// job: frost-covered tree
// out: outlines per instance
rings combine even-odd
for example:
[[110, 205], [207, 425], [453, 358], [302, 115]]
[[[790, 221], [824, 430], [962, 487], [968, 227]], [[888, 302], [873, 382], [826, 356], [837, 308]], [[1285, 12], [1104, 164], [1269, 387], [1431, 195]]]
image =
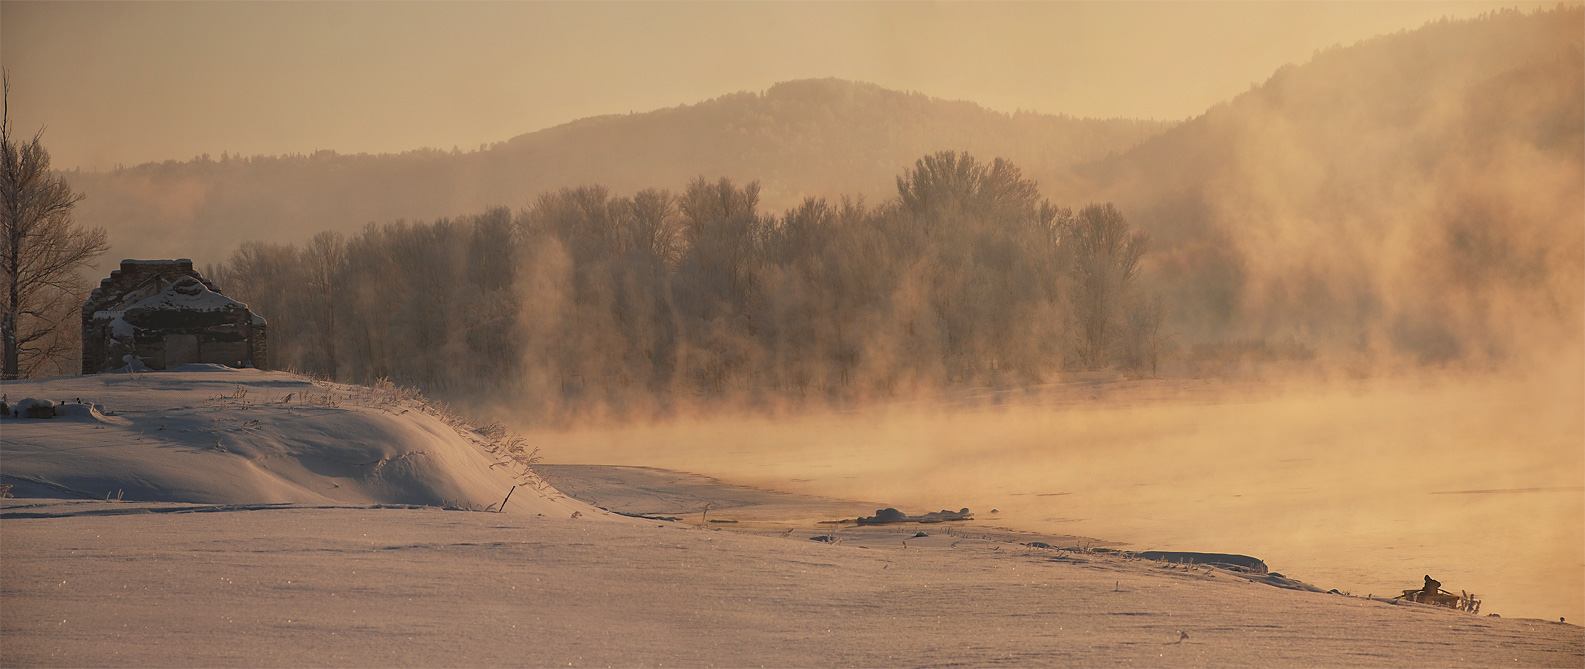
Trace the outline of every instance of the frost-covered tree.
[[1032, 381], [1056, 354], [1061, 326], [1059, 285], [1065, 257], [1057, 244], [1070, 213], [1043, 200], [1035, 183], [1024, 178], [1019, 169], [1001, 158], [985, 164], [965, 153], [941, 152], [923, 158], [897, 179], [899, 210], [895, 250], [917, 249], [925, 290], [935, 315], [946, 373], [952, 380], [1012, 374]]
[[86, 229], [73, 223], [72, 208], [83, 196], [73, 191], [63, 178], [50, 170], [50, 155], [40, 142], [42, 129], [29, 141], [20, 141], [13, 137], [9, 116], [9, 73], [4, 74], [4, 116], [0, 123], [0, 284], [4, 294], [0, 314], [0, 337], [3, 341], [3, 378], [10, 379], [32, 376], [53, 366], [66, 372], [78, 341], [76, 318], [87, 288], [77, 272], [108, 250], [103, 229]]
[[[322, 234], [303, 248], [247, 243], [224, 270], [272, 324], [272, 352], [284, 366], [364, 382], [385, 377], [451, 399], [502, 395], [543, 413], [654, 411], [706, 397], [768, 402], [838, 400], [930, 390], [953, 384], [1029, 383], [1064, 368], [1083, 346], [1074, 342], [1088, 261], [1105, 267], [1109, 290], [1130, 285], [1144, 242], [1122, 229], [1122, 251], [1107, 246], [1109, 218], [1088, 210], [1083, 223], [1043, 199], [1033, 183], [1008, 161], [979, 162], [967, 154], [939, 153], [923, 158], [899, 180], [898, 196], [874, 207], [846, 197], [836, 204], [814, 197], [778, 215], [759, 212], [758, 184], [697, 178], [681, 193], [652, 189], [621, 197], [595, 185], [546, 192], [516, 214], [501, 208], [461, 218], [370, 225], [343, 241]], [[1108, 302], [1109, 335], [1117, 335], [1122, 302]], [[1094, 364], [1109, 364], [1121, 352], [1105, 351]]]
[[1073, 316], [1077, 325], [1075, 354], [1084, 369], [1094, 370], [1104, 366], [1114, 353], [1125, 308], [1131, 298], [1141, 259], [1148, 248], [1149, 238], [1144, 232], [1130, 231], [1127, 221], [1115, 207], [1109, 203], [1090, 205], [1081, 210], [1063, 240], [1073, 260]]

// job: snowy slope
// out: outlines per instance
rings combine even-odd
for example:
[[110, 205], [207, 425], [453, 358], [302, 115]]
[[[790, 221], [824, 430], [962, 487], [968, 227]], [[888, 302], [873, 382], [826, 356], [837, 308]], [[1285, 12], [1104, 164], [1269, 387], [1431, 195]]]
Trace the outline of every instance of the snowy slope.
[[421, 505], [483, 509], [500, 503], [517, 484], [506, 511], [566, 515], [591, 508], [557, 494], [502, 451], [500, 444], [395, 387], [381, 389], [316, 382], [286, 373], [192, 364], [174, 372], [114, 373], [4, 383], [4, 394], [13, 405], [27, 398], [55, 400], [63, 414], [51, 419], [4, 418], [0, 423], [0, 474], [16, 495], [214, 504]]
[[811, 542], [806, 531], [785, 538], [709, 530], [681, 523], [595, 522], [582, 518], [410, 509], [304, 509], [106, 515], [117, 503], [6, 500], [0, 527], [0, 664], [15, 666], [977, 666], [1319, 667], [1582, 666], [1585, 631], [1572, 623], [1478, 616], [1429, 606], [1272, 588], [1212, 570], [983, 540], [930, 527], [931, 538], [912, 538], [919, 527], [839, 529], [840, 543]]

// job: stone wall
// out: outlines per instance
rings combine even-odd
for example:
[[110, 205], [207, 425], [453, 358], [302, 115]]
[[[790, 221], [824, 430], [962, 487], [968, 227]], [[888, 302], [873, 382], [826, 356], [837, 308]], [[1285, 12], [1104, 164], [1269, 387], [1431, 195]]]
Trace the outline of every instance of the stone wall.
[[235, 367], [267, 368], [267, 323], [248, 309], [246, 305], [224, 296], [222, 292], [193, 269], [190, 259], [173, 260], [127, 260], [95, 289], [82, 308], [82, 373], [87, 374], [123, 367], [129, 354], [152, 369], [162, 369], [188, 363], [212, 363]]

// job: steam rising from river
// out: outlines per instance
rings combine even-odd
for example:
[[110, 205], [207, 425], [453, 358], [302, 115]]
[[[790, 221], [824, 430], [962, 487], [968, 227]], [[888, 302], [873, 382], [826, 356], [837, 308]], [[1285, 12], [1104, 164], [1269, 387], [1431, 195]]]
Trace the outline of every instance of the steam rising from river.
[[540, 434], [538, 440], [551, 462], [646, 465], [703, 473], [727, 480], [805, 494], [872, 500], [915, 512], [969, 506], [983, 524], [1125, 542], [1132, 548], [1236, 552], [1262, 557], [1276, 570], [1326, 588], [1383, 596], [1417, 586], [1423, 573], [1486, 598], [1486, 610], [1507, 616], [1579, 617], [1585, 560], [1585, 423], [1580, 360], [1576, 357], [1548, 371], [1520, 376], [1427, 374], [1375, 380], [1298, 382], [1265, 380], [1078, 381], [1024, 391], [964, 393], [945, 403], [919, 403], [781, 419], [747, 418], [673, 422], [655, 426]]

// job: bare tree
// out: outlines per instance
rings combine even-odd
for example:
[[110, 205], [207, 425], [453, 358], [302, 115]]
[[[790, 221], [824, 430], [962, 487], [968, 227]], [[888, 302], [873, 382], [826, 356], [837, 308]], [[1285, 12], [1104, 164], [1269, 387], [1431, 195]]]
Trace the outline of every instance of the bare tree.
[[651, 188], [641, 191], [633, 196], [628, 205], [635, 244], [639, 250], [656, 259], [666, 268], [674, 266], [681, 254], [679, 223], [677, 219], [677, 198], [668, 191]]
[[339, 306], [337, 302], [338, 275], [346, 262], [345, 238], [340, 232], [324, 231], [314, 236], [300, 254], [300, 258], [310, 302], [314, 339], [312, 368], [333, 378], [338, 378], [337, 331]]
[[73, 191], [62, 177], [51, 172], [49, 154], [41, 144], [42, 127], [28, 143], [14, 141], [9, 122], [9, 72], [4, 73], [4, 117], [0, 121], [0, 278], [4, 291], [3, 311], [0, 315], [0, 336], [3, 340], [3, 378], [14, 379], [29, 376], [47, 364], [58, 363], [72, 348], [71, 324], [83, 297], [84, 285], [77, 272], [107, 250], [105, 230], [80, 228], [72, 221], [71, 210], [84, 196]]
[[294, 244], [278, 244], [254, 241], [244, 243], [232, 253], [222, 275], [227, 283], [220, 285], [227, 295], [248, 305], [252, 312], [266, 319], [269, 325], [270, 363], [276, 369], [302, 369], [302, 350], [307, 345], [302, 336], [304, 321], [311, 321], [313, 308], [303, 298], [307, 293], [300, 266], [300, 252]]
[[1170, 336], [1163, 330], [1163, 305], [1159, 293], [1134, 300], [1128, 309], [1123, 328], [1119, 357], [1122, 364], [1127, 369], [1141, 373], [1147, 369], [1152, 377], [1157, 376], [1161, 349]]
[[1076, 353], [1082, 366], [1089, 370], [1099, 369], [1111, 354], [1124, 306], [1128, 303], [1139, 268], [1139, 263], [1149, 244], [1148, 236], [1141, 232], [1130, 232], [1128, 224], [1120, 212], [1111, 204], [1093, 204], [1081, 210], [1064, 240], [1073, 256], [1072, 271], [1075, 283], [1072, 298], [1077, 329]]

